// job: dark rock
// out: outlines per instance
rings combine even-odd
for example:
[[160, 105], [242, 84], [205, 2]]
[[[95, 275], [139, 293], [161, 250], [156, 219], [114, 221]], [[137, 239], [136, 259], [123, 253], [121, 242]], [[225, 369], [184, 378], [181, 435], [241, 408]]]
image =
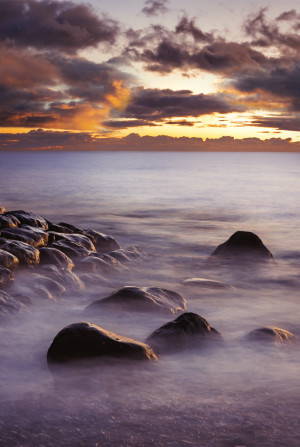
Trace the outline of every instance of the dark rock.
[[68, 290], [66, 291], [75, 292], [80, 291], [84, 289], [84, 284], [76, 274], [64, 268], [59, 268], [54, 265], [46, 265], [39, 268], [39, 273], [42, 275], [52, 279], [63, 285]]
[[205, 278], [190, 278], [183, 281], [183, 284], [189, 286], [195, 286], [201, 288], [215, 289], [228, 290], [235, 290], [235, 289], [232, 285], [225, 283], [221, 281], [213, 280]]
[[18, 211], [14, 211], [6, 212], [5, 215], [8, 216], [14, 216], [22, 223], [20, 224], [25, 224], [34, 227], [40, 227], [44, 229], [44, 230], [48, 230], [48, 225], [45, 219], [38, 215], [34, 213], [30, 212], [26, 212], [22, 210], [16, 210]]
[[55, 248], [63, 252], [64, 253], [73, 260], [80, 259], [89, 256], [90, 252], [89, 250], [88, 250], [84, 247], [76, 243], [66, 239], [62, 239], [60, 240], [55, 242], [51, 244], [51, 248]]
[[130, 286], [126, 286], [113, 292], [112, 294], [102, 299], [96, 300], [87, 307], [87, 310], [94, 310], [98, 307], [105, 305], [114, 306], [118, 308], [131, 310], [132, 311], [168, 311], [172, 313], [186, 310], [186, 303], [183, 296], [175, 292], [160, 288], [142, 288]]
[[54, 235], [55, 241], [55, 242], [61, 240], [68, 241], [79, 246], [84, 248], [89, 251], [96, 252], [96, 249], [94, 245], [91, 240], [87, 237], [83, 235], [79, 234], [68, 234], [56, 233], [50, 232]]
[[246, 337], [246, 341], [252, 341], [278, 343], [283, 343], [293, 341], [295, 341], [296, 337], [295, 335], [283, 329], [276, 327], [263, 327], [254, 330], [249, 333]]
[[128, 262], [137, 261], [143, 261], [145, 254], [143, 250], [138, 247], [134, 246], [124, 249], [120, 249], [109, 252], [109, 255], [113, 257], [117, 260], [124, 263]]
[[34, 274], [31, 279], [32, 287], [33, 292], [37, 297], [50, 299], [55, 300], [62, 297], [66, 291], [65, 287], [61, 284], [55, 280], [44, 276], [39, 274]]
[[16, 298], [9, 295], [5, 292], [0, 290], [0, 318], [1, 320], [8, 316], [13, 315], [17, 313], [26, 307], [21, 301]]
[[5, 211], [4, 205], [3, 207], [0, 203], [0, 214], [3, 214]]
[[76, 263], [76, 270], [87, 273], [112, 274], [120, 273], [120, 269], [100, 258], [93, 256], [89, 256], [85, 258]]
[[59, 250], [55, 248], [51, 247], [42, 247], [44, 248], [40, 248], [40, 264], [41, 266], [51, 264], [56, 266], [60, 268], [64, 268], [68, 270], [72, 271], [74, 264], [73, 262], [66, 254]]
[[13, 285], [14, 279], [13, 273], [8, 269], [4, 267], [0, 266], [0, 289], [5, 290], [3, 289], [7, 289]]
[[208, 343], [222, 341], [223, 339], [220, 333], [210, 326], [206, 320], [197, 314], [189, 312], [190, 313], [184, 313], [172, 321], [167, 323], [155, 331], [147, 338], [146, 343], [149, 343], [154, 350], [160, 352], [172, 352], [185, 349], [196, 348], [201, 348], [208, 345]]
[[227, 241], [222, 244], [218, 246], [212, 254], [210, 259], [221, 258], [226, 260], [238, 262], [252, 260], [272, 260], [273, 258], [272, 254], [265, 246], [259, 237], [255, 234], [251, 232], [241, 231], [236, 231]]
[[21, 241], [33, 246], [37, 248], [47, 245], [48, 241], [48, 234], [41, 229], [37, 228], [36, 231], [33, 227], [25, 226], [20, 228], [12, 228], [1, 230], [1, 237], [8, 239]]
[[12, 271], [15, 271], [19, 264], [19, 261], [17, 257], [7, 251], [0, 249], [0, 266], [4, 267]]
[[85, 234], [92, 240], [95, 246], [97, 251], [105, 253], [110, 252], [114, 250], [119, 249], [120, 247], [116, 240], [111, 236], [89, 229], [87, 229], [86, 231], [85, 229]]
[[8, 240], [0, 237], [0, 249], [7, 251], [17, 257], [19, 260], [20, 265], [33, 266], [39, 264], [39, 250], [32, 246], [26, 243], [20, 241]]
[[16, 217], [12, 216], [8, 216], [2, 215], [0, 213], [0, 230], [7, 228], [14, 228], [18, 227], [21, 223], [20, 222]]
[[47, 220], [48, 228], [48, 230], [52, 232], [69, 234], [76, 233], [81, 233], [81, 230], [77, 229], [77, 231], [75, 231], [71, 229], [61, 225], [52, 223], [51, 221]]
[[47, 360], [50, 364], [54, 362], [63, 363], [68, 361], [94, 357], [112, 357], [134, 359], [156, 359], [156, 356], [150, 347], [145, 344], [116, 334], [108, 331], [88, 322], [78, 322], [70, 325], [62, 329], [55, 337], [47, 353]]
[[68, 230], [68, 233], [73, 233], [85, 235], [86, 234], [84, 230], [82, 230], [75, 226], [64, 222], [59, 222], [58, 225], [63, 228]]

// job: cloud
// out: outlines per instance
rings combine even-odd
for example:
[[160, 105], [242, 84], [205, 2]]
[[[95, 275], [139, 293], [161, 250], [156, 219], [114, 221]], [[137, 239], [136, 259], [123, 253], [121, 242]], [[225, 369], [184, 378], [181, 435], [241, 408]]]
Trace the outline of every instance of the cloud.
[[273, 138], [265, 140], [261, 140], [257, 138], [248, 138], [237, 140], [231, 137], [224, 137], [217, 139], [207, 139], [204, 141], [200, 138], [193, 138], [183, 137], [177, 138], [163, 135], [155, 137], [147, 136], [141, 137], [137, 134], [132, 133], [122, 138], [96, 138], [91, 134], [84, 132], [62, 132], [35, 130], [27, 133], [11, 134], [0, 134], [0, 151], [28, 150], [77, 151], [75, 150], [98, 151], [179, 151], [192, 152], [206, 151], [217, 152], [221, 151], [252, 152], [300, 152], [300, 142], [293, 142], [289, 139]]
[[40, 1], [34, 0], [10, 1], [12, 0], [0, 0], [0, 41], [23, 47], [30, 47], [42, 50], [58, 50], [66, 53], [73, 54], [79, 50], [92, 46], [96, 46], [102, 42], [114, 43], [119, 30], [117, 23], [111, 19], [101, 14], [99, 18], [90, 6], [69, 1], [47, 0]]
[[146, 0], [144, 8], [142, 9], [142, 13], [143, 13], [147, 16], [153, 16], [158, 15], [162, 13], [168, 12], [168, 7], [167, 9], [166, 5], [168, 2], [168, 0]]
[[185, 15], [179, 22], [175, 28], [175, 32], [178, 34], [180, 33], [189, 34], [193, 37], [195, 41], [212, 42], [213, 40], [213, 34], [211, 33], [205, 33], [199, 28], [195, 25], [195, 19], [188, 19]]
[[255, 117], [250, 125], [256, 126], [260, 126], [266, 128], [270, 128], [279, 130], [292, 131], [300, 132], [300, 114], [292, 115], [288, 116], [282, 115], [283, 116], [263, 117]]
[[180, 90], [176, 91], [169, 89], [150, 89], [138, 88], [132, 91], [132, 96], [131, 101], [123, 114], [128, 118], [137, 118], [149, 121], [160, 122], [165, 119], [177, 117], [197, 117], [201, 115], [216, 113], [227, 113], [244, 109], [236, 105], [232, 105], [230, 101], [231, 97], [220, 94], [203, 95], [205, 94], [194, 94], [188, 90]]

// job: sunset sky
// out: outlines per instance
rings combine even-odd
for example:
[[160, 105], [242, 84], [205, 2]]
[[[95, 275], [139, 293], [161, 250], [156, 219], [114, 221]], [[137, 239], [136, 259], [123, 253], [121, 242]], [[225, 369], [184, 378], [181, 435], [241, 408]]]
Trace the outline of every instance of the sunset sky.
[[242, 148], [256, 142], [267, 150], [276, 145], [277, 150], [300, 150], [300, 13], [298, 0], [209, 1], [189, 0], [127, 0], [91, 0], [87, 3], [77, 0], [0, 0], [0, 98], [1, 118], [0, 150], [23, 149], [125, 149], [143, 144], [151, 146], [156, 141], [160, 150], [169, 150], [174, 142], [181, 149], [205, 141], [234, 150], [233, 144]]

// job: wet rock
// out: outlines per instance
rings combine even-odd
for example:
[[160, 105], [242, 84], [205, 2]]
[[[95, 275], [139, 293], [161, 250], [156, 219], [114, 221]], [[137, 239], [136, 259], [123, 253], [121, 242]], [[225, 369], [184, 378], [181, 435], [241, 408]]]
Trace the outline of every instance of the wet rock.
[[213, 342], [222, 342], [223, 339], [220, 333], [210, 326], [204, 318], [194, 313], [188, 312], [190, 313], [184, 313], [172, 321], [167, 323], [152, 333], [145, 341], [156, 351], [161, 352], [171, 352], [194, 348], [202, 348]]
[[120, 247], [116, 240], [111, 236], [101, 233], [90, 229], [86, 229], [88, 230], [85, 230], [85, 234], [92, 240], [95, 246], [97, 251], [105, 253], [115, 250], [119, 249]]
[[183, 284], [187, 286], [193, 286], [201, 288], [215, 289], [220, 290], [235, 290], [235, 288], [231, 285], [220, 281], [208, 279], [206, 278], [190, 278], [183, 281]]
[[237, 231], [225, 242], [217, 247], [209, 259], [220, 258], [226, 260], [238, 262], [252, 260], [272, 260], [273, 258], [272, 254], [265, 246], [259, 237], [255, 234], [251, 232], [241, 231]]
[[67, 255], [67, 256], [73, 260], [75, 260], [83, 258], [89, 256], [90, 253], [91, 252], [81, 245], [78, 244], [72, 241], [66, 239], [62, 239], [60, 240], [55, 242], [51, 244], [51, 248], [55, 248], [61, 251]]
[[123, 263], [135, 261], [143, 261], [145, 254], [143, 250], [138, 247], [134, 246], [124, 249], [120, 249], [109, 252], [109, 255], [113, 257], [117, 260]]
[[184, 311], [186, 308], [186, 303], [183, 296], [175, 292], [166, 289], [158, 288], [142, 288], [130, 286], [126, 286], [113, 292], [112, 294], [104, 298], [95, 301], [87, 307], [87, 310], [94, 310], [104, 305], [134, 311], [167, 311], [173, 313], [180, 311]]
[[54, 362], [63, 363], [73, 360], [95, 357], [112, 357], [134, 359], [143, 359], [147, 360], [156, 359], [156, 355], [148, 345], [116, 334], [88, 322], [78, 322], [70, 325], [62, 329], [55, 337], [47, 353], [47, 360], [49, 364]]
[[50, 242], [54, 242], [61, 241], [61, 240], [66, 241], [84, 248], [89, 251], [96, 252], [96, 249], [94, 245], [91, 240], [87, 237], [83, 235], [79, 234], [65, 234], [61, 233], [49, 232], [49, 234]]
[[85, 285], [89, 287], [94, 286], [92, 287], [99, 286], [106, 286], [110, 285], [110, 279], [99, 274], [95, 273], [80, 273], [80, 279]]
[[0, 291], [0, 320], [1, 320], [9, 316], [16, 314], [20, 311], [26, 307], [22, 302], [15, 297], [13, 297], [5, 292], [1, 290]]
[[12, 271], [15, 271], [19, 264], [19, 261], [17, 257], [7, 251], [0, 249], [0, 266], [4, 267]]
[[52, 279], [56, 281], [64, 286], [68, 292], [76, 292], [80, 291], [84, 289], [84, 284], [76, 274], [64, 268], [59, 268], [54, 265], [46, 265], [39, 268], [39, 273], [42, 275]]
[[45, 219], [42, 217], [34, 213], [30, 212], [26, 212], [22, 210], [15, 210], [17, 211], [13, 211], [7, 212], [4, 214], [7, 216], [15, 216], [21, 223], [22, 224], [28, 225], [34, 227], [40, 227], [44, 229], [44, 230], [48, 230], [48, 225]]
[[0, 214], [3, 214], [5, 211], [4, 205], [3, 207], [0, 203]]
[[20, 222], [17, 218], [13, 216], [9, 216], [1, 215], [0, 213], [0, 230], [7, 228], [15, 228], [22, 224]]
[[85, 231], [75, 226], [68, 223], [63, 222], [59, 222], [58, 225], [63, 228], [68, 230], [68, 233], [73, 233], [85, 235], [86, 233]]
[[36, 231], [33, 227], [25, 226], [20, 228], [12, 228], [1, 230], [1, 237], [8, 239], [21, 241], [33, 246], [37, 248], [47, 245], [48, 241], [48, 234], [41, 229], [36, 228]]
[[8, 269], [4, 267], [0, 266], [0, 289], [2, 290], [7, 289], [13, 285], [14, 279], [13, 273]]
[[72, 271], [74, 264], [73, 262], [66, 254], [59, 250], [55, 248], [51, 247], [42, 247], [44, 248], [40, 248], [40, 264], [41, 266], [51, 264], [56, 266], [60, 268], [64, 268], [68, 270]]
[[113, 274], [120, 273], [120, 269], [100, 258], [92, 256], [89, 256], [85, 258], [76, 263], [76, 271], [79, 271], [87, 273], [111, 274]]
[[8, 240], [0, 237], [0, 249], [7, 251], [17, 257], [21, 266], [36, 266], [39, 262], [39, 250], [32, 246], [26, 243], [20, 241]]
[[295, 341], [296, 337], [295, 335], [281, 328], [275, 327], [269, 326], [271, 327], [264, 327], [256, 329], [250, 332], [246, 337], [246, 341], [251, 341], [281, 343]]
[[32, 289], [34, 293], [37, 297], [50, 299], [55, 300], [62, 297], [66, 291], [65, 287], [61, 284], [55, 280], [44, 276], [39, 274], [33, 274], [32, 277]]

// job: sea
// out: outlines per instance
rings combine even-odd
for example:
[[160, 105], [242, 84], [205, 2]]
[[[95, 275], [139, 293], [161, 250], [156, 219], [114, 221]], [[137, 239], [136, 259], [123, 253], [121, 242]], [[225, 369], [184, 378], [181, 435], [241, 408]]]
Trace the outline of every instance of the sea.
[[[53, 222], [67, 222], [83, 229], [90, 228], [113, 236], [122, 247], [137, 246], [145, 252], [144, 262], [130, 262], [124, 272], [87, 285], [80, 293], [67, 293], [60, 301], [38, 299], [20, 315], [12, 317], [0, 326], [0, 445], [4, 447], [92, 446], [97, 447], [283, 447], [300, 445], [299, 345], [300, 249], [300, 153], [236, 153], [142, 152], [0, 152], [0, 203], [8, 211], [21, 209], [34, 212]], [[187, 303], [187, 311], [199, 314], [225, 338], [222, 347], [206, 350], [189, 350], [161, 355], [158, 360], [150, 362], [103, 362], [69, 370], [60, 381], [48, 370], [46, 353], [55, 335], [66, 325], [85, 320], [84, 308], [94, 300], [126, 285], [142, 287], [162, 287], [183, 294]], [[261, 265], [211, 265], [206, 261], [216, 247], [238, 230], [250, 231], [258, 235], [273, 255], [274, 262]], [[120, 310], [114, 312], [104, 311], [89, 318], [90, 322], [122, 335], [144, 341], [151, 332], [176, 316]], [[299, 338], [293, 343], [244, 343], [249, 331], [265, 326], [276, 326], [291, 332]], [[220, 281], [232, 285], [230, 289], [213, 289], [200, 284], [192, 287], [182, 282], [189, 278], [201, 278]]]

